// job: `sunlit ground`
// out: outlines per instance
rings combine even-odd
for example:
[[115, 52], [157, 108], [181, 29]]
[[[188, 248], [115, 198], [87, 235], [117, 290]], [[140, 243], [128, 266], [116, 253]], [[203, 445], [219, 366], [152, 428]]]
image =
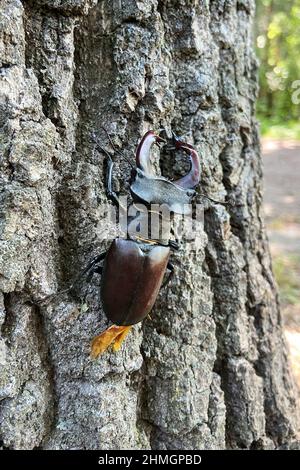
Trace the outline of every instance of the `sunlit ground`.
[[288, 140], [283, 141], [263, 139], [263, 156], [265, 180], [265, 214], [273, 261], [273, 267], [279, 291], [285, 327], [285, 333], [289, 348], [293, 372], [300, 389], [300, 189], [300, 142]]

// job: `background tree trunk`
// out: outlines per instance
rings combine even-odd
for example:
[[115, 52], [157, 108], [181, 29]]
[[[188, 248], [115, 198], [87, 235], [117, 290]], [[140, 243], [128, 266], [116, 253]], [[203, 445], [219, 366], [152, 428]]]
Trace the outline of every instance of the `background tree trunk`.
[[[289, 372], [262, 213], [261, 164], [257, 126], [254, 116], [257, 64], [252, 49], [251, 26], [254, 10], [253, 0], [67, 0], [2, 0], [0, 31], [1, 72], [0, 76], [1, 176], [1, 281], [0, 408], [1, 438], [5, 447], [21, 449], [67, 449], [71, 448], [132, 449], [260, 448], [289, 447], [297, 428], [296, 400]], [[77, 297], [55, 298], [50, 305], [38, 306], [39, 300], [69, 284], [93, 256], [107, 247], [102, 235], [106, 229], [101, 208], [107, 203], [103, 183], [103, 156], [96, 151], [90, 135], [93, 131], [106, 143], [101, 124], [112, 134], [115, 142], [131, 159], [138, 141], [147, 129], [172, 128], [198, 147], [203, 167], [202, 191], [216, 198], [230, 197], [233, 206], [207, 205], [204, 226], [196, 252], [187, 242], [174, 256], [177, 273], [167, 291], [161, 292], [151, 319], [136, 327], [119, 354], [108, 352], [95, 362], [89, 358], [90, 339], [107, 325], [100, 304], [98, 275], [88, 285], [83, 278]], [[127, 190], [128, 164], [115, 154], [122, 193]]]

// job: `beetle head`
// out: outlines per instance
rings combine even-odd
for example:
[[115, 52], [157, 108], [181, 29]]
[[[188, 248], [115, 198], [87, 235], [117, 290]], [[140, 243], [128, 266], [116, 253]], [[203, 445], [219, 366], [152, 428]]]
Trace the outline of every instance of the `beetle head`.
[[137, 149], [136, 156], [136, 162], [137, 166], [136, 171], [130, 186], [133, 197], [141, 200], [149, 204], [166, 204], [170, 211], [175, 213], [182, 214], [190, 213], [189, 205], [195, 193], [193, 189], [198, 183], [200, 178], [199, 156], [194, 148], [180, 139], [174, 133], [173, 138], [173, 148], [182, 150], [189, 155], [191, 166], [189, 173], [175, 181], [170, 181], [162, 176], [156, 176], [154, 170], [154, 166], [151, 161], [150, 154], [151, 148], [154, 143], [158, 144], [165, 141], [161, 137], [152, 131], [148, 131], [144, 136]]

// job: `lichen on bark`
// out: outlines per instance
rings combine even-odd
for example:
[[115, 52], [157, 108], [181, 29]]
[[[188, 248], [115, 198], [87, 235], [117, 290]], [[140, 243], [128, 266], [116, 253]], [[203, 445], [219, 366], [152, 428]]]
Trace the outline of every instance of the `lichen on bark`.
[[[0, 287], [2, 292], [0, 314], [0, 437], [5, 447], [20, 449], [131, 449], [140, 448], [169, 449], [274, 448], [291, 446], [298, 428], [295, 393], [290, 375], [262, 213], [262, 172], [255, 110], [257, 63], [253, 53], [251, 27], [254, 9], [253, 0], [122, 0], [42, 0], [36, 1], [2, 0], [0, 12], [0, 104], [1, 202]], [[231, 205], [205, 205], [205, 223], [198, 235], [200, 241], [196, 248], [184, 241], [174, 259], [177, 273], [167, 291], [160, 294], [150, 320], [136, 327], [119, 353], [108, 352], [95, 362], [89, 356], [90, 339], [106, 325], [99, 292], [99, 275], [89, 284], [83, 278], [76, 295], [55, 298], [47, 305], [39, 301], [69, 284], [93, 256], [107, 247], [102, 235], [106, 228], [102, 211], [107, 203], [103, 181], [103, 157], [92, 142], [92, 132], [104, 140], [103, 124], [112, 135], [115, 144], [131, 160], [138, 141], [148, 128], [175, 130], [197, 147], [202, 161], [202, 191], [219, 200], [227, 196]], [[115, 153], [115, 157], [121, 192], [128, 190], [129, 165]]]

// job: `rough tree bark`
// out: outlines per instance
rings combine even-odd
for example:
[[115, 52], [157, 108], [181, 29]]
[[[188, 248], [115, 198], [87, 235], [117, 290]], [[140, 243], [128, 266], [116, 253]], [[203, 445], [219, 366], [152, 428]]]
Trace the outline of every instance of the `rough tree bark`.
[[[254, 10], [254, 0], [44, 0], [34, 1], [2, 0], [0, 29], [1, 223], [1, 274], [0, 413], [2, 446], [19, 449], [93, 449], [126, 449], [267, 448], [290, 447], [297, 429], [296, 397], [290, 375], [262, 214], [262, 175], [258, 133], [254, 115], [257, 63], [252, 50], [251, 26]], [[172, 128], [195, 144], [200, 153], [203, 167], [202, 190], [219, 199], [228, 195], [234, 204], [228, 207], [212, 205], [206, 207], [204, 228], [196, 253], [187, 243], [174, 255], [177, 273], [166, 293], [160, 293], [152, 319], [135, 328], [118, 354], [108, 353], [95, 362], [89, 358], [90, 339], [106, 325], [99, 298], [99, 275], [89, 285], [83, 279], [76, 296], [57, 298], [49, 305], [39, 306], [38, 301], [68, 284], [96, 253], [104, 249], [101, 205], [108, 204], [104, 193], [102, 167], [103, 156], [97, 152], [90, 136], [93, 131], [103, 139], [102, 124], [112, 133], [116, 144], [131, 159], [139, 138], [147, 129]], [[128, 164], [116, 155], [121, 191], [127, 190]]]

